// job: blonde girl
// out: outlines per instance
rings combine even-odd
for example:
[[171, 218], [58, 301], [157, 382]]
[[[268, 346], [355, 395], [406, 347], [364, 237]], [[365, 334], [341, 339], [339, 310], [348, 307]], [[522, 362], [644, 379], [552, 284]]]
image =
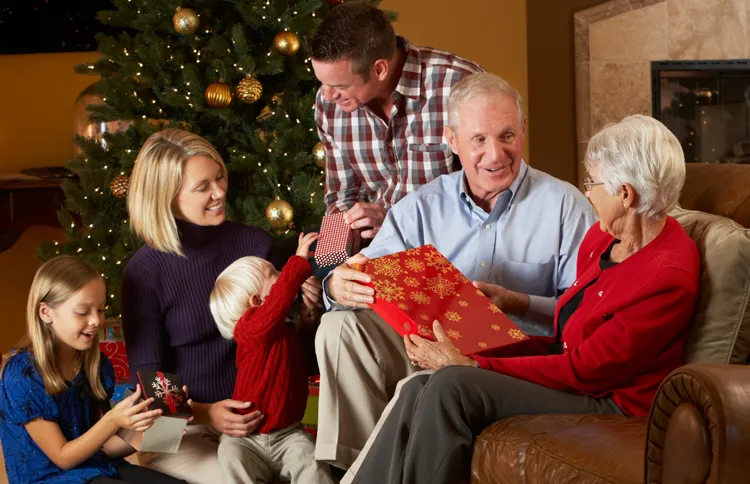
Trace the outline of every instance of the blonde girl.
[[111, 362], [99, 351], [98, 332], [103, 322], [106, 291], [104, 281], [96, 271], [80, 259], [72, 256], [59, 256], [43, 264], [36, 274], [30, 290], [27, 306], [28, 346], [17, 351], [0, 366], [0, 435], [9, 481], [15, 483], [70, 483], [92, 482], [96, 484], [106, 484], [115, 482], [170, 483], [182, 482], [156, 472], [131, 465], [121, 459], [135, 450], [114, 434], [121, 428], [145, 432], [161, 414], [160, 410], [147, 411], [152, 399], [140, 401], [141, 389], [137, 387], [134, 394], [110, 409], [108, 404], [114, 389], [114, 372]]

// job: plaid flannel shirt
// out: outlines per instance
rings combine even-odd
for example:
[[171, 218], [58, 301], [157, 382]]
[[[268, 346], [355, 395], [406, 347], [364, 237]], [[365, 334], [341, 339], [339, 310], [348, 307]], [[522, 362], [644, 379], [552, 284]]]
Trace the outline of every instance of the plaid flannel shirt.
[[443, 135], [444, 126], [448, 123], [447, 102], [452, 86], [465, 76], [483, 70], [479, 65], [444, 51], [423, 47], [417, 48], [399, 36], [399, 45], [406, 50], [406, 60], [400, 80], [392, 96], [393, 104], [387, 123], [365, 105], [350, 114], [338, 108], [335, 102], [325, 102], [321, 88], [317, 96], [315, 110], [318, 133], [326, 151], [326, 190], [325, 201], [327, 214], [345, 211], [360, 201], [380, 203], [387, 209], [413, 190], [444, 174], [454, 171], [453, 154]]

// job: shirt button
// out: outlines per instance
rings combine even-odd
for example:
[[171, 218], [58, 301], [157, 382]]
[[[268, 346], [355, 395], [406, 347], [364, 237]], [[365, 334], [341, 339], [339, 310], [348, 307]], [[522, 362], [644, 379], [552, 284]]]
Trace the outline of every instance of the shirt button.
[[488, 231], [491, 229], [491, 225], [490, 224], [486, 224], [484, 227], [485, 230]]
[[591, 257], [589, 258], [593, 257], [593, 254], [595, 253], [591, 252], [589, 257]]
[[599, 291], [598, 294], [599, 297], [602, 297], [603, 295], [603, 291]]
[[486, 267], [487, 263], [485, 262], [481, 262], [481, 267]]

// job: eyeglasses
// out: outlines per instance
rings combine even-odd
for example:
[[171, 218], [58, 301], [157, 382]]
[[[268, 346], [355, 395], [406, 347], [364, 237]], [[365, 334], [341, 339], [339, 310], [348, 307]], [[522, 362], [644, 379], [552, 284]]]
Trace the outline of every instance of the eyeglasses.
[[590, 176], [586, 176], [584, 179], [583, 184], [584, 188], [587, 192], [591, 190], [593, 186], [602, 185], [605, 183], [603, 182], [594, 182], [592, 178]]

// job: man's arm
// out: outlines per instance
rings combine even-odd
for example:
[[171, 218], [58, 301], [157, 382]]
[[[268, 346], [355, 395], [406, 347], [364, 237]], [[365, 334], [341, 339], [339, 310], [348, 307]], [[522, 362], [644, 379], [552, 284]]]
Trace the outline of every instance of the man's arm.
[[360, 201], [361, 182], [341, 150], [334, 142], [331, 131], [333, 127], [329, 125], [321, 90], [317, 93], [315, 111], [316, 125], [319, 137], [324, 146], [326, 155], [325, 182], [326, 192], [324, 198], [326, 209], [326, 214], [329, 214], [346, 211]]

